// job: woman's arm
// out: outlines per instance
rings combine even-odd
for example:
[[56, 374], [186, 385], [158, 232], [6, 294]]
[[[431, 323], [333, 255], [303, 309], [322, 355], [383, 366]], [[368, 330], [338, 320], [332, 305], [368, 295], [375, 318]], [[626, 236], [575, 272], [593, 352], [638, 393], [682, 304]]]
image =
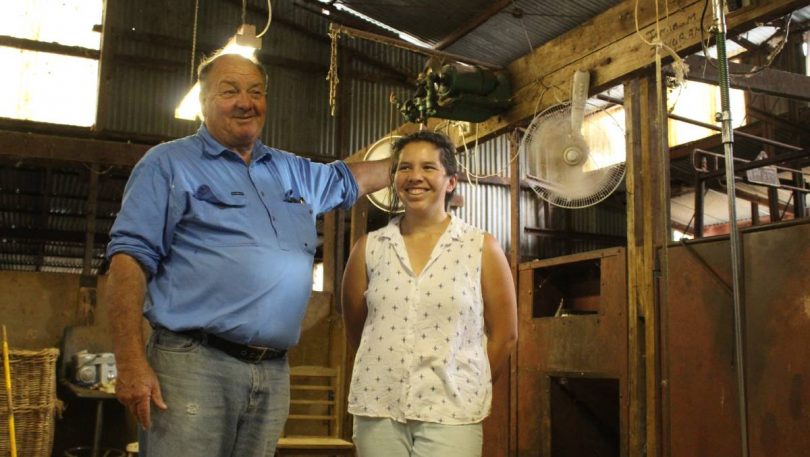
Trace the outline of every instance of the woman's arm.
[[483, 250], [481, 274], [481, 282], [484, 307], [484, 316], [488, 342], [487, 350], [491, 369], [493, 382], [499, 377], [517, 340], [517, 311], [516, 296], [512, 274], [505, 256], [496, 239], [489, 234], [485, 234]]
[[359, 345], [367, 313], [365, 294], [368, 284], [365, 260], [365, 249], [367, 236], [363, 236], [355, 245], [351, 251], [342, 281], [342, 305], [343, 317], [349, 346], [355, 350]]

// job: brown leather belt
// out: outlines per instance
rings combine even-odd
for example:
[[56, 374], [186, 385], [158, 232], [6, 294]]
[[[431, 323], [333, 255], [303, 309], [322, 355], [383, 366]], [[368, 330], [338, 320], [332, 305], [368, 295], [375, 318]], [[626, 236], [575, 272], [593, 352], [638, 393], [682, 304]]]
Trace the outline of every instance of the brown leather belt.
[[286, 354], [288, 350], [268, 347], [257, 346], [240, 344], [229, 341], [215, 335], [198, 330], [191, 330], [178, 333], [200, 340], [203, 344], [221, 351], [235, 358], [245, 362], [255, 364], [267, 360], [273, 360], [283, 358]]

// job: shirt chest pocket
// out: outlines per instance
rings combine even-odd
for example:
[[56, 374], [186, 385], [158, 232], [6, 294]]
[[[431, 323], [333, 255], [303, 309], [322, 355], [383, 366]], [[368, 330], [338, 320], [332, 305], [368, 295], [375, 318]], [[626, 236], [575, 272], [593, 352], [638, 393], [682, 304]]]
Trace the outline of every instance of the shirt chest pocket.
[[188, 216], [191, 223], [195, 225], [202, 238], [210, 246], [233, 246], [255, 244], [250, 234], [250, 228], [246, 207], [246, 197], [242, 191], [228, 191], [204, 184], [197, 187], [192, 196]]
[[317, 246], [317, 235], [314, 218], [313, 211], [310, 205], [304, 202], [284, 202], [280, 205], [283, 220], [276, 219], [279, 244], [281, 249], [291, 251], [297, 250], [315, 254]]

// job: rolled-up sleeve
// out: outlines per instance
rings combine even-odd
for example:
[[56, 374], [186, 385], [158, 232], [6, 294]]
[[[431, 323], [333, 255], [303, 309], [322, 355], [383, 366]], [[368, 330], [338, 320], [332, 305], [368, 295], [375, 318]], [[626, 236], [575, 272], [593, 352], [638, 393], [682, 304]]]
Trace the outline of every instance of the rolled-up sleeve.
[[342, 161], [337, 161], [327, 164], [315, 163], [306, 159], [298, 158], [299, 162], [295, 179], [296, 183], [305, 187], [309, 194], [307, 200], [313, 207], [318, 214], [323, 213], [338, 207], [346, 209], [352, 206], [358, 198], [359, 189], [356, 180], [347, 165]]
[[156, 160], [152, 160], [147, 156], [134, 168], [125, 188], [121, 208], [112, 227], [110, 234], [111, 240], [107, 247], [106, 254], [108, 258], [119, 253], [124, 253], [133, 257], [151, 274], [155, 273], [162, 258], [167, 255], [169, 242], [167, 226], [171, 181], [167, 173], [160, 168]]

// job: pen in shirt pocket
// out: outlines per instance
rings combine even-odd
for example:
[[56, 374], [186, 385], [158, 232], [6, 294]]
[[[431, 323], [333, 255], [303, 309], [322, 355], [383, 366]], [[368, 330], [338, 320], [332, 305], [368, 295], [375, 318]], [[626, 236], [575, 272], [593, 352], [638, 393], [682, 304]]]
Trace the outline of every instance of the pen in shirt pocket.
[[305, 202], [304, 198], [295, 193], [294, 192], [293, 190], [289, 190], [285, 193], [285, 197], [284, 202], [295, 203], [304, 204]]

